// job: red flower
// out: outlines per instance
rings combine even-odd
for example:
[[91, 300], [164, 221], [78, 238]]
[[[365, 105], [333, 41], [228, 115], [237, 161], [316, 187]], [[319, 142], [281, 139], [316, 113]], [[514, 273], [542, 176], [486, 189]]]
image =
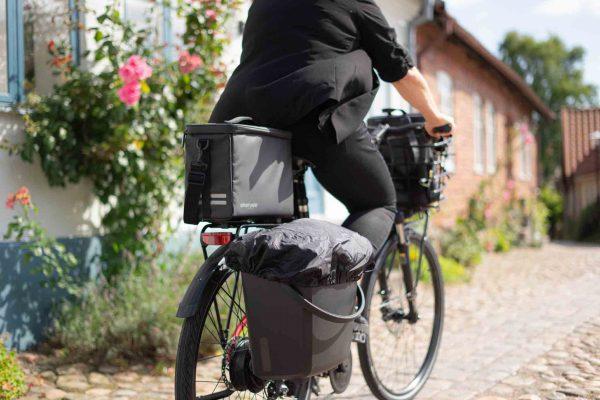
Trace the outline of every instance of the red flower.
[[53, 54], [55, 52], [56, 48], [55, 42], [54, 40], [50, 40], [48, 43], [47, 47], [49, 52]]
[[14, 195], [14, 201], [19, 201], [21, 205], [26, 206], [31, 205], [31, 196], [28, 188], [24, 186], [23, 185]]
[[15, 195], [14, 193], [10, 193], [7, 198], [5, 204], [6, 208], [10, 209], [14, 209], [15, 201], [16, 203]]

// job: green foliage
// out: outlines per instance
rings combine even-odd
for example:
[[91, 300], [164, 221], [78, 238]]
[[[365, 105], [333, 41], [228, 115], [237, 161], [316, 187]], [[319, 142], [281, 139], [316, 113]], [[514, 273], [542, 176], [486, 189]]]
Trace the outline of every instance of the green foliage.
[[26, 393], [25, 377], [17, 361], [14, 353], [7, 350], [2, 340], [0, 338], [0, 400], [10, 400], [17, 399]]
[[461, 264], [455, 260], [447, 257], [441, 256], [439, 259], [445, 283], [455, 283], [468, 282], [471, 277], [470, 273], [465, 266]]
[[[61, 53], [65, 46], [52, 46], [53, 63], [60, 78], [52, 93], [44, 96], [30, 95], [25, 105], [30, 112], [25, 117], [27, 135], [20, 152], [22, 159], [32, 163], [37, 157], [51, 186], [65, 186], [85, 179], [92, 182], [95, 194], [105, 210], [102, 222], [104, 273], [109, 280], [124, 270], [147, 265], [162, 251], [164, 232], [170, 228], [167, 223], [169, 206], [177, 197], [176, 189], [182, 182], [182, 152], [179, 143], [185, 123], [204, 115], [218, 88], [224, 81], [223, 67], [218, 63], [227, 40], [222, 33], [223, 26], [237, 4], [238, 0], [225, 0], [218, 2], [171, 2], [175, 12], [187, 21], [184, 37], [185, 50], [201, 58], [201, 65], [191, 71], [185, 71], [176, 60], [165, 59], [163, 46], [151, 46], [150, 36], [158, 34], [155, 28], [138, 29], [123, 20], [115, 4], [108, 6], [97, 18], [99, 25], [92, 29], [95, 44], [86, 56], [90, 61], [85, 70], [66, 62], [69, 58]], [[132, 56], [139, 56], [148, 61], [153, 70], [151, 76], [140, 82], [141, 97], [136, 104], [128, 106], [121, 101], [117, 92], [124, 84], [117, 71]]]
[[48, 235], [46, 230], [32, 217], [38, 213], [38, 209], [31, 202], [27, 189], [22, 187], [26, 194], [26, 202], [16, 202], [20, 208], [20, 213], [16, 214], [8, 224], [4, 239], [18, 242], [22, 242], [20, 248], [22, 254], [23, 268], [36, 262], [32, 272], [40, 272], [47, 278], [41, 284], [61, 289], [72, 295], [78, 295], [80, 291], [80, 286], [74, 273], [78, 263], [74, 255], [67, 250], [65, 245]]
[[468, 219], [458, 219], [453, 229], [446, 232], [441, 236], [440, 241], [441, 252], [443, 256], [454, 260], [460, 264], [469, 267], [475, 266], [481, 262], [483, 247], [479, 238], [475, 224], [471, 224]]
[[594, 202], [589, 205], [582, 210], [578, 218], [574, 221], [570, 223], [568, 234], [569, 238], [579, 241], [600, 243], [600, 203]]
[[[516, 32], [508, 32], [505, 37], [499, 49], [502, 60], [519, 73], [538, 95], [557, 115], [563, 106], [587, 106], [597, 104], [597, 88], [593, 85], [584, 83], [583, 62], [586, 53], [583, 47], [577, 46], [570, 48], [557, 36], [551, 36], [545, 40], [537, 40], [529, 35], [523, 35]], [[544, 177], [550, 178], [560, 166], [562, 153], [560, 125], [558, 121], [548, 121], [542, 120], [539, 127], [542, 169]]]
[[531, 210], [531, 214], [532, 236], [530, 245], [534, 247], [540, 247], [542, 244], [545, 237], [547, 237], [549, 230], [549, 221], [550, 211], [543, 201], [537, 199], [532, 202]]
[[492, 230], [492, 234], [494, 242], [494, 251], [502, 253], [507, 252], [511, 249], [512, 241], [510, 237], [510, 232], [504, 229], [497, 228]]
[[559, 226], [563, 219], [564, 207], [564, 197], [553, 187], [549, 185], [546, 185], [541, 188], [539, 200], [544, 204], [548, 211], [548, 216], [547, 220], [549, 233], [551, 238], [556, 238], [559, 231]]
[[175, 353], [180, 321], [174, 318], [179, 300], [202, 259], [201, 255], [193, 253], [188, 256], [163, 255], [161, 261], [141, 269], [139, 273], [124, 274], [112, 285], [95, 283], [89, 284], [81, 301], [77, 303], [71, 302], [64, 304], [50, 335], [50, 343], [61, 349], [64, 356], [70, 360], [80, 360], [100, 362], [105, 361], [144, 359], [172, 359]]

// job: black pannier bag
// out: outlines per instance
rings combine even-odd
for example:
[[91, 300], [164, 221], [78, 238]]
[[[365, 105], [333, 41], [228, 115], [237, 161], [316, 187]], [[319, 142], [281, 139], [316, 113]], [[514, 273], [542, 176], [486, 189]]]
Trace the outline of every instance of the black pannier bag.
[[226, 253], [225, 258], [228, 267], [242, 271], [242, 281], [249, 329], [252, 369], [254, 374], [263, 379], [296, 379], [309, 377], [334, 369], [350, 357], [354, 321], [364, 310], [364, 295], [356, 282], [370, 265], [373, 248], [367, 239], [342, 227], [321, 221], [302, 219], [269, 230], [251, 233], [235, 240]]
[[289, 218], [293, 216], [293, 201], [291, 133], [285, 131], [250, 125], [233, 123], [247, 119], [236, 119], [228, 123], [194, 124], [186, 126], [184, 138], [185, 154], [185, 186], [184, 223], [197, 225], [200, 221], [223, 222], [259, 217]]
[[406, 211], [417, 211], [425, 209], [441, 200], [445, 174], [442, 163], [442, 154], [435, 149], [434, 139], [427, 134], [424, 129], [425, 118], [420, 114], [409, 114], [393, 115], [391, 110], [387, 110], [389, 115], [373, 117], [368, 120], [368, 126], [371, 131], [382, 125], [390, 125], [379, 149], [382, 154], [391, 174], [396, 192], [398, 209]]

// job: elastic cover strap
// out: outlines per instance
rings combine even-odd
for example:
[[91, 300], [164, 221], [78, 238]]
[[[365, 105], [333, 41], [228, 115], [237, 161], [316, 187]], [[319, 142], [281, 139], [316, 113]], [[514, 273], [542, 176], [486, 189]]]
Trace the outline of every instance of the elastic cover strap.
[[365, 306], [365, 298], [364, 293], [360, 285], [357, 285], [357, 292], [360, 303], [359, 309], [354, 313], [350, 315], [340, 315], [332, 313], [321, 308], [311, 302], [302, 295], [298, 290], [291, 286], [283, 284], [283, 286], [290, 296], [295, 300], [306, 310], [330, 322], [345, 323], [353, 321], [361, 315]]

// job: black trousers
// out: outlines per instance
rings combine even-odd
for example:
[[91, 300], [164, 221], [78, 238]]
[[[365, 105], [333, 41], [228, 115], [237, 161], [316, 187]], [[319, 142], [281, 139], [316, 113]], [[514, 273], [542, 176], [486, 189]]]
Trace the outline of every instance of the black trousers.
[[364, 124], [353, 134], [340, 144], [335, 143], [334, 139], [318, 129], [318, 112], [313, 112], [296, 124], [286, 129], [293, 133], [292, 148], [294, 156], [307, 160], [314, 165], [313, 172], [322, 186], [346, 206], [350, 214], [342, 226], [359, 233], [369, 239], [377, 250], [381, 248], [389, 234], [394, 222], [396, 198], [392, 179], [383, 158], [373, 143]]

